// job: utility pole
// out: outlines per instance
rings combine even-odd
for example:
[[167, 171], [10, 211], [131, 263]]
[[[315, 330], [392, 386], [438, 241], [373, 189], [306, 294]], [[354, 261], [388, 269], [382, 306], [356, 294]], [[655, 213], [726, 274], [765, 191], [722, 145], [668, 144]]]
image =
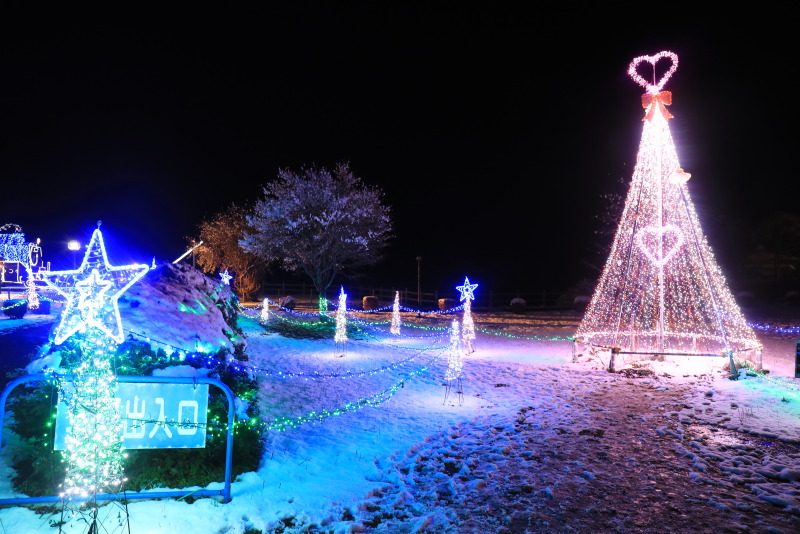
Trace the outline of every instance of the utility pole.
[[421, 288], [420, 284], [421, 264], [422, 256], [416, 256], [417, 264], [417, 304], [418, 310], [421, 306], [421, 292], [420, 288]]

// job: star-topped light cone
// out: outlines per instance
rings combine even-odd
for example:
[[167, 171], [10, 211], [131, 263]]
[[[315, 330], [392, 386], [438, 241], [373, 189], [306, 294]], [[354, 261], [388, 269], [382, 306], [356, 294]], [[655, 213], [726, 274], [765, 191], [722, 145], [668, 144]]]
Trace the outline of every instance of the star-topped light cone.
[[46, 271], [41, 273], [46, 283], [66, 299], [66, 305], [59, 323], [54, 331], [54, 344], [59, 345], [75, 333], [84, 333], [90, 328], [97, 328], [119, 344], [125, 341], [118, 304], [119, 297], [148, 272], [149, 266], [141, 264], [135, 264], [124, 266], [113, 266], [109, 264], [101, 231], [98, 226], [93, 233], [81, 264], [77, 269], [61, 271]]
[[83, 359], [73, 371], [74, 387], [72, 392], [60, 387], [59, 394], [66, 405], [69, 426], [65, 440], [64, 458], [66, 465], [66, 476], [61, 494], [66, 497], [95, 495], [106, 489], [117, 491], [124, 480], [122, 464], [122, 426], [116, 394], [117, 382], [113, 369], [112, 360], [117, 345], [125, 340], [118, 305], [119, 297], [150, 270], [148, 265], [113, 266], [109, 264], [99, 224], [88, 245], [80, 267], [74, 270], [42, 272], [45, 281], [67, 300], [60, 322], [53, 331], [53, 343], [58, 346], [71, 337], [76, 340]]
[[473, 342], [476, 338], [474, 323], [471, 308], [471, 301], [475, 299], [474, 292], [477, 288], [479, 284], [470, 284], [468, 277], [465, 277], [464, 285], [455, 287], [460, 293], [460, 301], [464, 302], [463, 316], [461, 328], [465, 351], [470, 353], [474, 352]]
[[[618, 348], [623, 352], [659, 354], [718, 354], [736, 351], [751, 359], [760, 352], [760, 344], [736, 303], [703, 232], [689, 193], [688, 182], [691, 175], [681, 168], [668, 123], [672, 116], [666, 107], [672, 104], [672, 94], [663, 88], [678, 66], [677, 55], [666, 50], [655, 55], [637, 57], [630, 64], [628, 74], [647, 91], [640, 100], [645, 111], [641, 141], [626, 201], [611, 251], [590, 303], [576, 334], [577, 343], [604, 349]], [[668, 63], [666, 72], [656, 81], [656, 64]], [[643, 75], [638, 71], [642, 66], [648, 71]]]

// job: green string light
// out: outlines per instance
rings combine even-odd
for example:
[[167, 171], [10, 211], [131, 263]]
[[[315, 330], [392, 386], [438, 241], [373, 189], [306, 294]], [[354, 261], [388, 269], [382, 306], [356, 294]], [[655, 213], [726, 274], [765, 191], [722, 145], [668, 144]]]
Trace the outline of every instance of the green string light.
[[[271, 421], [264, 421], [257, 417], [253, 417], [245, 420], [237, 420], [234, 424], [234, 431], [243, 427], [265, 431], [283, 432], [313, 422], [319, 422], [332, 417], [356, 412], [368, 407], [376, 407], [386, 402], [395, 396], [399, 390], [403, 388], [409, 380], [429, 370], [427, 365], [410, 373], [389, 387], [372, 395], [349, 402], [341, 406], [329, 409], [315, 410], [298, 417], [279, 417]], [[225, 434], [226, 425], [220, 417], [215, 417], [208, 424], [208, 435], [215, 437], [221, 437]]]
[[489, 330], [482, 328], [477, 328], [478, 331], [484, 334], [514, 339], [537, 341], [565, 341], [574, 342], [574, 336], [549, 336], [539, 335], [525, 336], [512, 334], [504, 332]]

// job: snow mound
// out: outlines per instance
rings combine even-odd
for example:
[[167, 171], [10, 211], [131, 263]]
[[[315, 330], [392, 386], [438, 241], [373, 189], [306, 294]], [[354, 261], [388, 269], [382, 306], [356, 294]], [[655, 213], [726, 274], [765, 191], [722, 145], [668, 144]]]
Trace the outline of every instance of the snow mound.
[[127, 336], [133, 335], [134, 339], [148, 341], [155, 349], [162, 348], [169, 352], [173, 350], [214, 353], [223, 350], [231, 353], [245, 350], [244, 336], [236, 329], [237, 300], [230, 287], [210, 278], [190, 265], [167, 263], [159, 266], [152, 270], [139, 282], [131, 287], [119, 300], [120, 311]]

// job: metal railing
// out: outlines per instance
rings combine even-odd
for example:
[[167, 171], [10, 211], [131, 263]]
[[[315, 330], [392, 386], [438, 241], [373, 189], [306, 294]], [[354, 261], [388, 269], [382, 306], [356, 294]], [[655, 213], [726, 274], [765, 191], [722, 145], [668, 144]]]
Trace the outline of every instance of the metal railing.
[[[399, 291], [401, 304], [405, 306], [423, 309], [436, 309], [440, 298], [450, 299], [458, 304], [458, 293], [454, 288], [448, 291], [428, 290], [417, 293], [416, 289], [402, 288], [389, 288], [377, 286], [352, 286], [344, 286], [348, 296], [349, 307], [360, 307], [364, 296], [373, 296], [377, 298], [379, 306], [389, 305], [394, 301], [395, 291]], [[473, 309], [481, 310], [504, 310], [511, 309], [511, 300], [518, 297], [524, 299], [528, 310], [551, 310], [563, 308], [570, 308], [572, 303], [565, 304], [560, 301], [561, 291], [543, 289], [518, 292], [496, 291], [488, 290], [480, 292], [473, 305]], [[294, 298], [298, 305], [316, 307], [318, 296], [314, 288], [310, 283], [294, 282], [275, 282], [262, 285], [259, 294], [276, 301], [283, 297], [290, 296]], [[331, 286], [326, 295], [331, 302], [336, 300], [338, 293], [338, 287]]]
[[[36, 504], [60, 502], [64, 501], [115, 500], [152, 499], [189, 496], [200, 497], [222, 496], [224, 504], [231, 501], [231, 481], [235, 406], [233, 393], [226, 384], [217, 379], [204, 377], [174, 377], [132, 376], [122, 375], [115, 378], [120, 382], [147, 383], [206, 384], [213, 385], [221, 389], [224, 393], [228, 402], [228, 416], [226, 440], [225, 475], [222, 489], [218, 490], [205, 489], [186, 491], [177, 490], [165, 491], [105, 493], [88, 496], [83, 498], [75, 497], [47, 496], [4, 498], [0, 498], [0, 505]], [[0, 447], [2, 447], [2, 432], [8, 397], [15, 388], [23, 383], [51, 381], [53, 377], [45, 374], [24, 375], [11, 381], [4, 389], [0, 397]], [[61, 377], [68, 380], [70, 377]]]

